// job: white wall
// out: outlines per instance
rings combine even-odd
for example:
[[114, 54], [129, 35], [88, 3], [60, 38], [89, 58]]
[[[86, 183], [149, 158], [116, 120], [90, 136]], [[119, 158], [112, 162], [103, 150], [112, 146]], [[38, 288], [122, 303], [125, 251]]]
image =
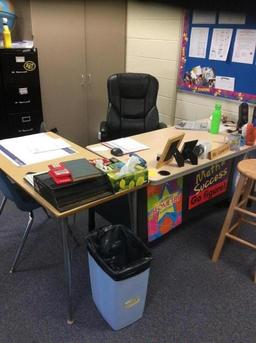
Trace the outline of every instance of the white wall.
[[[130, 0], [128, 1], [127, 24], [127, 50], [126, 71], [131, 72], [145, 72], [150, 73], [158, 78], [160, 85], [158, 100], [158, 107], [160, 114], [161, 120], [168, 124], [172, 124], [182, 119], [193, 120], [209, 117], [214, 108], [216, 98], [207, 96], [181, 92], [176, 92], [176, 84], [180, 50], [181, 35], [183, 23], [183, 10], [157, 3], [138, 2]], [[228, 101], [218, 97], [218, 102], [222, 104], [223, 114], [228, 116], [230, 120], [237, 120], [239, 102], [235, 101]], [[250, 117], [254, 108], [250, 105]]]
[[159, 81], [158, 103], [157, 104], [160, 115], [160, 120], [168, 124], [172, 124], [174, 119], [174, 115], [176, 103], [176, 90], [177, 68], [179, 56], [180, 37], [181, 31], [182, 11], [166, 5], [160, 5], [156, 3], [147, 3], [128, 1], [127, 22], [127, 45], [126, 68], [126, 72], [144, 72], [154, 75]]

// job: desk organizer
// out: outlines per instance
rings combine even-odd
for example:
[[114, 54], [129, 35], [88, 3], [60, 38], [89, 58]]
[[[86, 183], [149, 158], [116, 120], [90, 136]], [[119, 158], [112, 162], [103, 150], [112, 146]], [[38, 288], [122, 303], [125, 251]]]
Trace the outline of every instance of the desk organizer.
[[107, 174], [113, 188], [114, 192], [118, 192], [123, 190], [130, 189], [148, 182], [148, 170], [145, 168], [139, 165], [138, 164], [135, 168], [135, 172], [126, 174], [122, 176], [118, 175], [120, 170], [116, 170], [108, 172]]

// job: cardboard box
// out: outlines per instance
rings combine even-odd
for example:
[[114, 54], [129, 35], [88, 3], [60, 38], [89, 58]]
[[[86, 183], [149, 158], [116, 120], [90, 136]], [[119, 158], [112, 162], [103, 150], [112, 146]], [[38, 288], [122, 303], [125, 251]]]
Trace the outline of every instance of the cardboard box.
[[115, 170], [107, 173], [108, 176], [113, 188], [114, 192], [122, 191], [123, 190], [130, 189], [148, 182], [148, 170], [145, 168], [139, 165], [138, 164], [135, 168], [135, 172], [133, 173], [129, 173], [122, 176], [118, 176], [119, 170]]

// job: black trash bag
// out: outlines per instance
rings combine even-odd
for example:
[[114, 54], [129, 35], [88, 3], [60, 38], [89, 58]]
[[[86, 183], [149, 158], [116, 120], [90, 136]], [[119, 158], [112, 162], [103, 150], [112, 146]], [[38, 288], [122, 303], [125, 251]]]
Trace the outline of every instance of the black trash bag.
[[144, 243], [130, 230], [126, 227], [122, 225], [110, 225], [94, 232], [88, 239], [88, 251], [103, 270], [113, 279], [117, 281], [126, 279], [130, 277], [138, 274], [149, 268], [152, 257], [151, 253]]

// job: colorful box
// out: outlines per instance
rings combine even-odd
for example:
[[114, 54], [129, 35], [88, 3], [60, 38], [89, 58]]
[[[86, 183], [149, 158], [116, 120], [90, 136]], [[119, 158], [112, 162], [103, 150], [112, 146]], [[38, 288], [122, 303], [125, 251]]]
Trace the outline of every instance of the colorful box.
[[138, 164], [135, 168], [135, 172], [131, 173], [128, 173], [122, 176], [118, 175], [120, 170], [114, 170], [110, 172], [107, 173], [108, 176], [113, 188], [114, 192], [118, 192], [123, 190], [130, 189], [148, 182], [148, 170], [145, 168], [139, 165]]

